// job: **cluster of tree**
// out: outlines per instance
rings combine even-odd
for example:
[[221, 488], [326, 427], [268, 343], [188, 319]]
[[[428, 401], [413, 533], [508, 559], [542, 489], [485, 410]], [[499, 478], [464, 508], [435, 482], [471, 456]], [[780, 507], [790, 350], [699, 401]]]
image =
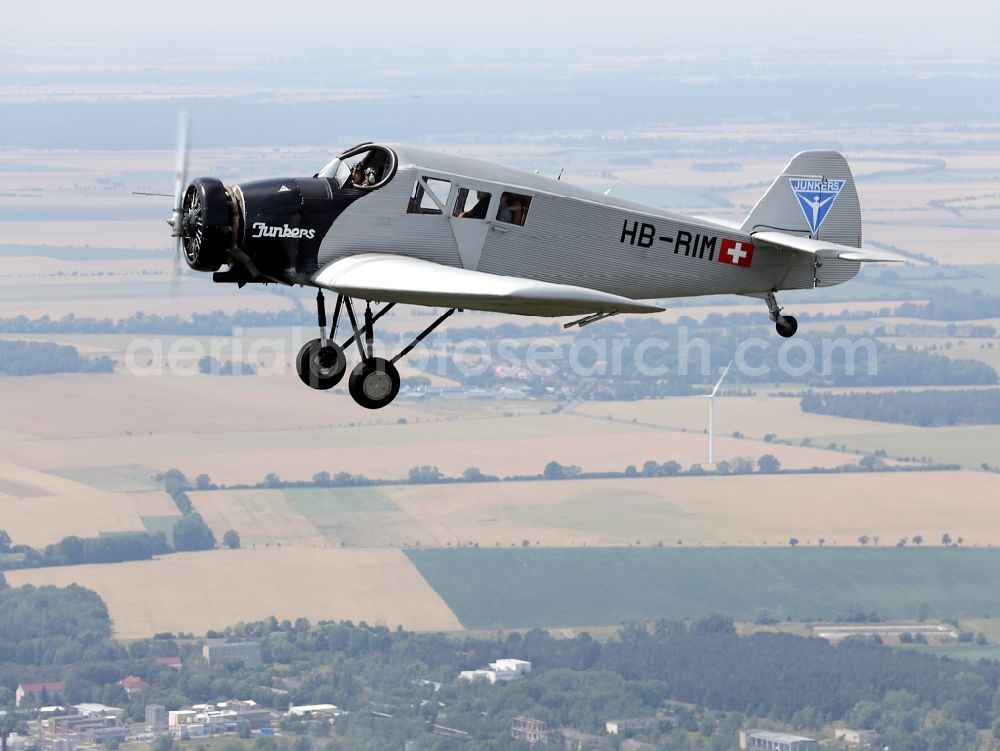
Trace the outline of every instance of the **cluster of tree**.
[[[182, 516], [175, 524], [172, 531], [173, 546], [176, 552], [206, 550], [216, 547], [216, 539], [211, 529], [197, 512], [187, 492], [191, 487], [187, 478], [182, 472], [176, 469], [171, 469], [155, 478], [163, 484], [165, 490], [175, 503]], [[196, 481], [196, 486], [199, 490], [212, 488], [208, 475], [199, 475]], [[238, 536], [236, 536], [237, 545], [228, 547], [238, 547]]]
[[47, 342], [41, 342], [12, 340], [0, 342], [0, 373], [12, 376], [24, 376], [61, 373], [108, 373], [113, 372], [115, 365], [113, 360], [106, 356], [92, 357], [80, 355], [75, 347]]
[[228, 376], [255, 375], [257, 371], [255, 366], [251, 363], [230, 360], [220, 363], [217, 358], [210, 356], [204, 356], [198, 362], [198, 369], [201, 374]]
[[930, 427], [935, 426], [969, 424], [1000, 424], [1000, 389], [950, 390], [902, 391], [871, 393], [827, 394], [809, 392], [801, 399], [800, 406], [803, 411], [853, 418]]
[[[19, 682], [29, 682], [29, 677], [40, 674], [18, 671], [15, 666], [67, 666], [80, 659], [101, 660], [122, 655], [124, 650], [110, 640], [111, 624], [106, 606], [96, 593], [75, 585], [64, 588], [25, 586], [19, 587], [0, 587], [0, 661], [0, 685], [13, 690]], [[44, 671], [37, 679], [62, 680], [61, 670]]]
[[135, 560], [147, 560], [156, 555], [171, 552], [164, 533], [127, 533], [87, 538], [69, 536], [40, 550], [26, 545], [1, 545], [10, 538], [5, 531], [0, 530], [0, 551], [17, 554], [5, 558], [0, 564], [0, 568], [13, 569], [73, 565], [87, 563], [111, 563]]
[[953, 288], [936, 288], [929, 291], [929, 299], [925, 302], [904, 303], [897, 308], [896, 316], [948, 321], [976, 320], [1000, 317], [1000, 296], [985, 294], [981, 291], [961, 292]]

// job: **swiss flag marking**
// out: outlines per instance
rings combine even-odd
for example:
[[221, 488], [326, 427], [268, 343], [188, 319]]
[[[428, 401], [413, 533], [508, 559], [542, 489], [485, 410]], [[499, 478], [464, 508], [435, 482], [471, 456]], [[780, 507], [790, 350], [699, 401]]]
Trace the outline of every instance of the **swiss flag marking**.
[[752, 261], [754, 249], [754, 245], [750, 243], [728, 239], [723, 239], [718, 257], [719, 262], [729, 265], [735, 265], [749, 267], [752, 265]]

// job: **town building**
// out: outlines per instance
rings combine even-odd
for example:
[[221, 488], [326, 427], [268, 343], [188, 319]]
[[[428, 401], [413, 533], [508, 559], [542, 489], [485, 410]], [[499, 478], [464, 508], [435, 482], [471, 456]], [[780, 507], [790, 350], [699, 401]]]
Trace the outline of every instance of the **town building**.
[[568, 751], [591, 751], [599, 748], [602, 742], [602, 737], [582, 732], [573, 728], [565, 727], [559, 729], [564, 741], [564, 748]]
[[615, 735], [632, 732], [642, 732], [659, 727], [668, 722], [664, 718], [651, 717], [647, 718], [636, 718], [613, 720], [607, 721], [605, 727], [607, 733]]
[[548, 744], [549, 740], [549, 732], [547, 723], [541, 720], [521, 716], [513, 718], [511, 722], [511, 735], [514, 739], [523, 741], [532, 745], [537, 744]]
[[145, 707], [145, 724], [156, 727], [162, 727], [167, 725], [168, 717], [167, 712], [164, 706], [156, 704], [147, 704]]
[[836, 740], [842, 742], [855, 745], [873, 745], [876, 740], [876, 734], [872, 731], [864, 730], [834, 729], [834, 735]]
[[517, 659], [501, 659], [489, 664], [488, 668], [460, 672], [459, 679], [472, 682], [478, 680], [486, 680], [492, 684], [517, 680], [531, 672], [531, 662]]
[[178, 669], [182, 669], [182, 662], [179, 656], [163, 656], [154, 658], [154, 663], [159, 666], [166, 666]]
[[51, 700], [62, 695], [63, 687], [63, 682], [41, 682], [37, 683], [21, 684], [17, 687], [15, 695], [15, 703], [16, 707], [20, 707], [25, 700], [39, 700], [43, 698], [47, 700]]
[[125, 710], [122, 708], [110, 706], [99, 703], [81, 703], [72, 706], [76, 711], [82, 715], [106, 717], [113, 717], [120, 720], [124, 716]]
[[173, 734], [179, 736], [185, 731], [190, 738], [208, 734], [235, 731], [242, 723], [246, 723], [251, 729], [258, 729], [269, 726], [274, 722], [274, 714], [269, 710], [261, 708], [254, 702], [249, 700], [221, 702], [217, 704], [197, 704], [187, 709], [170, 711], [167, 716], [168, 727]]
[[286, 716], [304, 719], [335, 718], [343, 713], [336, 705], [328, 704], [317, 704], [315, 705], [300, 705], [298, 706], [290, 705]]
[[739, 732], [739, 749], [762, 749], [766, 751], [819, 751], [818, 742], [814, 739], [778, 732], [754, 729]]
[[258, 668], [261, 664], [261, 646], [259, 642], [244, 642], [242, 643], [206, 644], [203, 648], [203, 657], [210, 666], [220, 665], [227, 660], [241, 660], [245, 668]]
[[139, 677], [134, 675], [129, 675], [118, 682], [118, 685], [122, 687], [128, 697], [139, 695], [146, 689], [149, 688], [149, 684]]

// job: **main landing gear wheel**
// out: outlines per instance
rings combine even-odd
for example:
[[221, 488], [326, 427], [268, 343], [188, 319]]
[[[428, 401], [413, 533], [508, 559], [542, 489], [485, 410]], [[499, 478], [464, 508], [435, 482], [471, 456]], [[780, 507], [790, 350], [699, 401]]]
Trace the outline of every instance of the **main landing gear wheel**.
[[351, 373], [349, 379], [349, 392], [358, 405], [370, 409], [378, 409], [386, 406], [393, 401], [400, 389], [400, 377], [397, 370], [392, 362], [386, 359], [378, 357], [372, 357], [358, 364]]
[[779, 335], [785, 338], [789, 338], [795, 334], [797, 330], [797, 321], [793, 316], [779, 315], [775, 321], [776, 330]]
[[315, 339], [305, 344], [301, 349], [297, 357], [297, 371], [300, 378], [307, 386], [319, 390], [326, 390], [332, 388], [340, 382], [346, 371], [347, 363], [345, 353], [341, 347], [330, 339], [324, 348], [320, 339]]

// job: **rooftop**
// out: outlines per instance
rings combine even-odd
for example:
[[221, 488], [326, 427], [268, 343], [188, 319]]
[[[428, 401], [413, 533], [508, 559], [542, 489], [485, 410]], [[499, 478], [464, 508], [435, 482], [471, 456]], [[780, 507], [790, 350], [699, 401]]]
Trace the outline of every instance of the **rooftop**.
[[752, 734], [755, 737], [780, 743], [791, 743], [805, 741], [815, 742], [816, 739], [779, 732], [754, 729], [746, 731], [748, 735]]

